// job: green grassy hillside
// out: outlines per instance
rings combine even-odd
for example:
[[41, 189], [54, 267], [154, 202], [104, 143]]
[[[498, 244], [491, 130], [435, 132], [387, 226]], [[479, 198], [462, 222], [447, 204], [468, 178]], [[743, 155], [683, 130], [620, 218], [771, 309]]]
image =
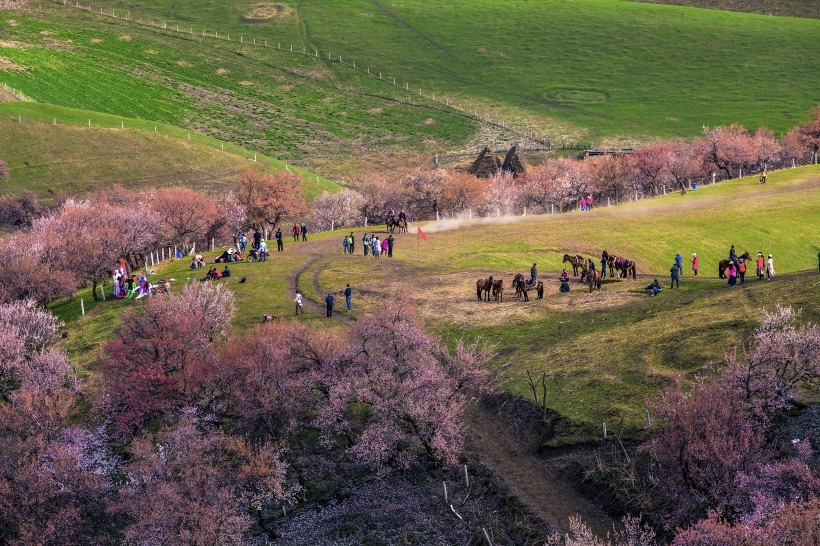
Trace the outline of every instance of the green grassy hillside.
[[[260, 154], [255, 154], [229, 144], [225, 145], [214, 139], [190, 133], [182, 129], [158, 123], [38, 103], [0, 103], [0, 157], [8, 163], [12, 174], [10, 179], [0, 183], [0, 193], [16, 194], [27, 189], [44, 198], [62, 192], [72, 195], [82, 195], [112, 184], [120, 184], [134, 191], [151, 187], [183, 184], [208, 190], [224, 188], [238, 181], [245, 168], [284, 170], [285, 163]], [[336, 183], [290, 165], [290, 169], [303, 175], [305, 197], [311, 199], [322, 191], [339, 189]]]
[[[457, 98], [491, 114], [532, 126], [555, 139], [630, 141], [654, 135], [687, 136], [698, 134], [703, 124], [743, 123], [751, 128], [766, 124], [779, 133], [807, 118], [812, 107], [820, 101], [818, 72], [812, 68], [820, 62], [816, 36], [820, 34], [820, 21], [607, 0], [564, 1], [560, 0], [434, 0], [430, 1], [360, 0], [277, 2], [195, 0], [182, 3], [169, 0], [103, 0], [102, 5], [191, 26], [282, 41], [352, 59], [420, 87]], [[254, 18], [254, 6], [281, 6], [279, 14], [266, 19]]]
[[411, 105], [396, 86], [318, 58], [228, 41], [153, 29], [42, 1], [38, 12], [0, 12], [0, 53], [21, 69], [1, 72], [2, 80], [38, 101], [168, 123], [276, 157], [337, 179], [375, 165], [393, 171], [405, 163], [432, 162], [433, 153], [442, 148], [461, 147], [479, 128], [468, 116], [417, 97]]
[[[341, 291], [348, 282], [355, 288], [353, 320], [378, 308], [386, 300], [401, 294], [410, 298], [429, 326], [452, 342], [459, 338], [479, 339], [496, 344], [503, 388], [528, 397], [526, 370], [548, 373], [550, 407], [566, 418], [553, 444], [583, 441], [596, 437], [604, 419], [613, 433], [632, 435], [644, 425], [644, 399], [669, 383], [675, 374], [707, 373], [760, 322], [760, 311], [781, 304], [803, 308], [803, 320], [820, 322], [820, 276], [816, 270], [820, 240], [820, 168], [814, 166], [772, 173], [765, 187], [748, 177], [682, 195], [671, 196], [589, 212], [498, 220], [455, 225], [444, 222], [425, 224], [428, 242], [418, 241], [414, 234], [396, 236], [395, 259], [362, 257], [359, 239], [366, 229], [357, 229], [356, 256], [342, 255], [340, 231], [311, 235], [308, 243], [285, 243], [285, 254], [274, 252], [266, 263], [240, 263], [233, 266], [234, 276], [226, 283], [236, 293], [239, 310], [233, 324], [240, 329], [257, 325], [263, 312], [287, 319], [293, 314], [293, 292], [298, 286], [313, 303], [304, 317], [318, 328], [350, 324], [349, 320], [327, 321], [321, 306], [325, 293]], [[96, 351], [118, 320], [118, 310], [135, 302], [121, 301], [94, 304], [87, 290], [54, 306], [71, 332], [64, 346], [83, 363], [92, 364]], [[586, 287], [574, 283], [570, 294], [559, 294], [557, 279], [563, 253], [599, 256], [602, 248], [637, 260], [640, 273], [638, 280], [607, 280], [600, 292], [589, 294]], [[749, 279], [744, 287], [731, 288], [717, 278], [716, 261], [724, 256], [732, 242], [742, 251], [773, 253], [778, 277], [772, 281]], [[475, 280], [493, 275], [509, 284], [515, 273], [526, 273], [535, 261], [546, 286], [544, 300], [518, 301], [508, 289], [503, 303], [476, 301]], [[680, 289], [664, 291], [658, 298], [648, 298], [642, 288], [656, 276], [665, 284], [675, 251], [688, 258], [695, 251], [701, 256], [701, 277], [694, 281], [687, 266]], [[157, 268], [157, 277], [172, 275], [181, 283], [201, 277], [182, 260]], [[80, 319], [78, 297], [84, 298], [88, 315]], [[243, 285], [233, 279], [246, 275]]]

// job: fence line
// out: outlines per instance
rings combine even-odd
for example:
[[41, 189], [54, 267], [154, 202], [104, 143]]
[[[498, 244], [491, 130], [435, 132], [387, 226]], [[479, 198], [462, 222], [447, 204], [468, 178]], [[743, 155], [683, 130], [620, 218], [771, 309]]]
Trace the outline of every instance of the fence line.
[[21, 102], [37, 102], [31, 98], [26, 95], [18, 89], [8, 86], [4, 81], [3, 85], [3, 89]]
[[[273, 40], [251, 38], [246, 42], [243, 35], [231, 37], [230, 33], [220, 33], [215, 29], [209, 33], [205, 27], [195, 31], [193, 25], [168, 24], [168, 20], [132, 18], [129, 11], [118, 15], [116, 10], [106, 11], [101, 7], [98, 11], [90, 4], [67, 0], [52, 0], [57, 4], [82, 10], [93, 14], [122, 20], [134, 24], [201, 38], [209, 38], [263, 48], [274, 49], [283, 52], [317, 58], [334, 63], [337, 56], [314, 48], [308, 51], [306, 46], [294, 48], [293, 43], [284, 48], [282, 42], [276, 42], [275, 49]], [[557, 146], [547, 137], [539, 135], [532, 131], [522, 129], [497, 118], [494, 122], [489, 114], [479, 113], [477, 108], [466, 107], [450, 97], [443, 96], [432, 91], [425, 92], [421, 87], [414, 87], [406, 82], [402, 85], [394, 76], [387, 77], [384, 73], [352, 60], [338, 56], [338, 62], [350, 68], [361, 72], [409, 93], [406, 100], [413, 105], [411, 95], [417, 94], [428, 101], [436, 103], [458, 111], [463, 115], [486, 125], [508, 131], [521, 138], [525, 142], [529, 141], [553, 150]]]

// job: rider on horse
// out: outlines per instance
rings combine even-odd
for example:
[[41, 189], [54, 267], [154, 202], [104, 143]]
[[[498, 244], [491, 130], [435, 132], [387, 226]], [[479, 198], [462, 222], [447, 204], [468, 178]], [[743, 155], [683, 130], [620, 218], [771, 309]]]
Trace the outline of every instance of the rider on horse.
[[738, 257], [734, 246], [732, 244], [729, 253], [729, 260], [736, 263], [738, 261]]

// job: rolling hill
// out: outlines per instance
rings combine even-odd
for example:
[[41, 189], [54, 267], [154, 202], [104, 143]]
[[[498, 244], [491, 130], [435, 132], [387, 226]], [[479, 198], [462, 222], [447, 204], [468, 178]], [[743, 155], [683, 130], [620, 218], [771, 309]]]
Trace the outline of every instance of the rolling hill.
[[[245, 168], [283, 170], [287, 166], [283, 162], [205, 137], [169, 125], [38, 103], [0, 102], [0, 153], [11, 169], [11, 178], [0, 183], [0, 193], [17, 194], [24, 190], [32, 191], [45, 200], [59, 193], [81, 196], [117, 183], [132, 191], [161, 186], [184, 185], [212, 191], [226, 188], [237, 181]], [[324, 190], [332, 191], [339, 188], [337, 184], [291, 165], [290, 169], [303, 175], [305, 197], [311, 199]]]

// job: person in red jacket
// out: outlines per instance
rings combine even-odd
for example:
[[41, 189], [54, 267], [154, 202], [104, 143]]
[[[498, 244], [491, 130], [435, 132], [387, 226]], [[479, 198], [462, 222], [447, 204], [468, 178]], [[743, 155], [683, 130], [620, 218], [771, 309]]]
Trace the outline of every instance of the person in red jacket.
[[738, 277], [741, 285], [743, 285], [745, 281], [745, 275], [747, 268], [744, 258], [740, 258], [738, 262]]
[[699, 264], [699, 260], [697, 255], [698, 254], [694, 253], [692, 255], [691, 266], [694, 273], [694, 276], [697, 277], [698, 275]]
[[761, 280], [764, 278], [765, 260], [763, 256], [762, 252], [759, 252], [757, 256], [756, 267], [756, 272], [758, 276], [759, 280]]

